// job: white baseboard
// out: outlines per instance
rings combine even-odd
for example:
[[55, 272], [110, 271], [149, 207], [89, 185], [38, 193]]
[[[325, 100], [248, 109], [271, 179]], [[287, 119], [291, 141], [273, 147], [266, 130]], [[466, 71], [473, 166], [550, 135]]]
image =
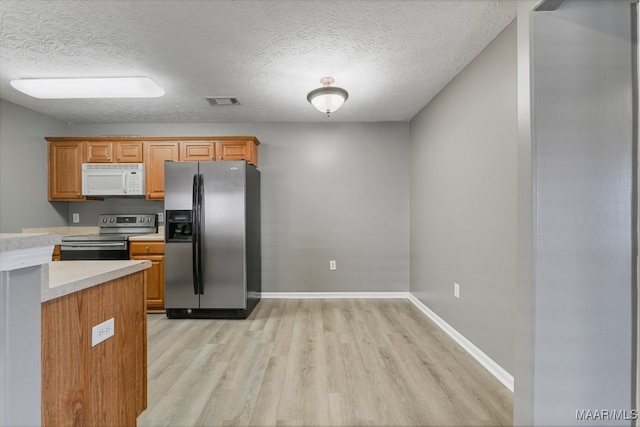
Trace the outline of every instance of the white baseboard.
[[327, 299], [350, 298], [361, 298], [382, 299], [386, 298], [407, 299], [411, 302], [475, 359], [496, 378], [511, 391], [514, 392], [514, 377], [505, 370], [471, 342], [431, 310], [413, 295], [409, 292], [262, 292], [261, 297], [267, 299]]
[[418, 299], [414, 295], [410, 294], [408, 298], [411, 302], [436, 324], [455, 341], [473, 357], [495, 377], [512, 392], [514, 391], [514, 377], [505, 370], [471, 342], [431, 310]]
[[410, 293], [406, 292], [262, 292], [260, 297], [267, 299], [329, 299], [352, 298], [359, 298], [363, 299], [367, 298], [374, 299], [384, 299], [388, 298], [405, 299], [409, 298]]

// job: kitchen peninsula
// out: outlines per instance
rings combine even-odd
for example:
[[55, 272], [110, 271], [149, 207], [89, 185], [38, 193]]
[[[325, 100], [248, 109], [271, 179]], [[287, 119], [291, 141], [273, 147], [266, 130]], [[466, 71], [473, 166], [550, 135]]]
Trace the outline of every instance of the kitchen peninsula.
[[[72, 424], [95, 425], [135, 425], [137, 417], [146, 407], [146, 318], [144, 272], [152, 264], [148, 261], [65, 261], [50, 263], [53, 246], [60, 243], [60, 236], [53, 234], [0, 234], [0, 425], [61, 425]], [[95, 326], [111, 319], [113, 325], [97, 334], [104, 341], [92, 342], [92, 331]]]

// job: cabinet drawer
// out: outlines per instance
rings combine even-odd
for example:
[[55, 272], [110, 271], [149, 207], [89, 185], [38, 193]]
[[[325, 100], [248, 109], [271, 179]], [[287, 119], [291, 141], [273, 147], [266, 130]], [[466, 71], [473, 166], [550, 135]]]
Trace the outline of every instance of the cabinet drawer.
[[130, 243], [130, 256], [151, 255], [164, 255], [164, 242], [148, 241], [135, 241]]

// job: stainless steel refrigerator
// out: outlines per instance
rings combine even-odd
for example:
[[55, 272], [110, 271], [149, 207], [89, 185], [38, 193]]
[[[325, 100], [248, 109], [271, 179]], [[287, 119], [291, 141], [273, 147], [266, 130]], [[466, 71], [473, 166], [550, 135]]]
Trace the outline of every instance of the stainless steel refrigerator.
[[255, 167], [243, 161], [222, 161], [218, 162], [165, 162], [165, 305], [167, 318], [246, 318], [259, 302], [261, 293], [260, 185], [260, 173]]

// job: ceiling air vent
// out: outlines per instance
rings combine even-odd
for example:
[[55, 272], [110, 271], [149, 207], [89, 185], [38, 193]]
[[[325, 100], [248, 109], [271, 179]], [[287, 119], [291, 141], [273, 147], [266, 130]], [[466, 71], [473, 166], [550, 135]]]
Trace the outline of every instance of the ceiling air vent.
[[204, 99], [212, 106], [237, 105], [241, 105], [237, 97], [217, 96], [213, 96], [211, 97], [205, 97]]

